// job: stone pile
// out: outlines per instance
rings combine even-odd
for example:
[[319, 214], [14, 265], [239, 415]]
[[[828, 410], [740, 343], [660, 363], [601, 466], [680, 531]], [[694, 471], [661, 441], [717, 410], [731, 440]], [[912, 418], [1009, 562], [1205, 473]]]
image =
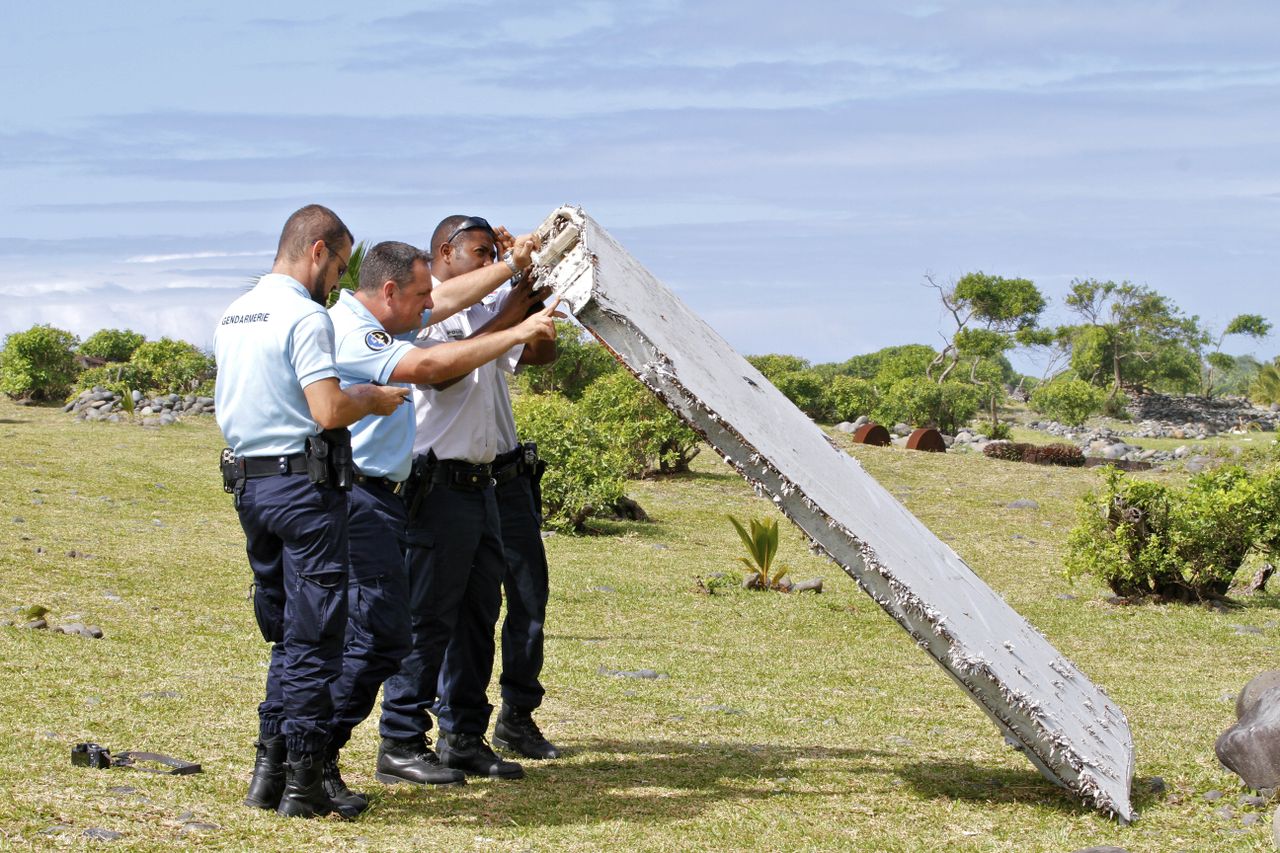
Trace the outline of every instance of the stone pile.
[[[1273, 405], [1266, 408], [1254, 405], [1248, 399], [1237, 397], [1208, 398], [1196, 396], [1173, 396], [1150, 392], [1135, 398], [1128, 407], [1128, 411], [1141, 428], [1165, 430], [1146, 437], [1195, 438], [1226, 431], [1256, 429], [1269, 432], [1280, 429], [1280, 405]], [[1203, 435], [1192, 435], [1193, 430]]]
[[[213, 397], [195, 395], [159, 394], [149, 397], [134, 389], [131, 393], [134, 409], [134, 416], [143, 426], [161, 426], [173, 423], [182, 415], [214, 414], [215, 404]], [[74, 399], [63, 407], [63, 412], [75, 413], [77, 420], [118, 422], [128, 420], [129, 416], [121, 395], [99, 386], [82, 392]]]

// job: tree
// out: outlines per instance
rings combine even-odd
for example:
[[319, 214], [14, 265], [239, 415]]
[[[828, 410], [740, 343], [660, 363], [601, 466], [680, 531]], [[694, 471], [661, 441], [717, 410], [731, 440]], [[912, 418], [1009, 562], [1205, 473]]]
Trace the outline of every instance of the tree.
[[928, 366], [926, 376], [941, 385], [963, 364], [968, 368], [968, 376], [962, 380], [981, 388], [983, 402], [989, 406], [992, 431], [998, 429], [998, 405], [1003, 396], [1003, 382], [1011, 369], [1004, 357], [1005, 352], [1030, 340], [1047, 302], [1033, 282], [1022, 278], [1006, 278], [977, 272], [963, 275], [949, 292], [927, 275], [927, 285], [936, 289], [943, 304], [956, 323], [956, 330]]
[[1236, 335], [1251, 337], [1255, 340], [1260, 340], [1268, 335], [1273, 325], [1261, 315], [1253, 314], [1240, 314], [1231, 320], [1214, 343], [1214, 350], [1206, 355], [1202, 369], [1203, 380], [1201, 392], [1205, 397], [1213, 396], [1215, 371], [1226, 373], [1235, 366], [1236, 358], [1222, 352], [1223, 343], [1226, 337]]
[[26, 331], [9, 334], [0, 353], [0, 391], [12, 398], [39, 401], [60, 400], [68, 394], [78, 373], [73, 351], [79, 339], [70, 332], [45, 324], [34, 326]]
[[1249, 396], [1255, 402], [1266, 405], [1280, 403], [1280, 355], [1272, 363], [1261, 367], [1249, 389]]
[[1072, 340], [1072, 368], [1080, 378], [1098, 385], [1110, 385], [1110, 397], [1115, 397], [1124, 387], [1147, 388], [1184, 392], [1198, 388], [1200, 352], [1207, 340], [1195, 317], [1185, 317], [1171, 300], [1147, 287], [1121, 282], [1076, 279], [1073, 283], [1065, 304], [1083, 319]]
[[135, 351], [145, 340], [144, 336], [131, 330], [103, 329], [96, 332], [79, 345], [78, 350], [79, 355], [102, 359], [108, 362], [128, 362]]

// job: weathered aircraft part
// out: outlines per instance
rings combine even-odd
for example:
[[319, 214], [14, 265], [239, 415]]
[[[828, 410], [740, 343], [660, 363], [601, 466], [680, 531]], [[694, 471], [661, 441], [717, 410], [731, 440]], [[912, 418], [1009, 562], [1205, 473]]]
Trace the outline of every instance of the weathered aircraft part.
[[554, 212], [541, 228], [545, 243], [556, 248], [538, 259], [543, 280], [553, 285], [577, 318], [668, 406], [707, 439], [723, 457], [809, 536], [816, 547], [837, 562], [952, 676], [1047, 778], [1122, 820], [1131, 820], [1132, 740], [1125, 715], [1108, 697], [972, 572], [965, 563], [845, 453], [595, 222], [578, 208], [566, 207]]

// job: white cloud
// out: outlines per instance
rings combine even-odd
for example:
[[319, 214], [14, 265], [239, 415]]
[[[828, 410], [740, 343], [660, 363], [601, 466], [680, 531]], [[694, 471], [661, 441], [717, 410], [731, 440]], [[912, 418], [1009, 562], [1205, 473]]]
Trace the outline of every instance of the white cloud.
[[183, 260], [221, 258], [233, 258], [273, 256], [275, 251], [268, 250], [258, 251], [230, 252], [224, 251], [202, 251], [182, 253], [142, 255], [125, 258], [125, 263], [134, 263], [149, 264]]

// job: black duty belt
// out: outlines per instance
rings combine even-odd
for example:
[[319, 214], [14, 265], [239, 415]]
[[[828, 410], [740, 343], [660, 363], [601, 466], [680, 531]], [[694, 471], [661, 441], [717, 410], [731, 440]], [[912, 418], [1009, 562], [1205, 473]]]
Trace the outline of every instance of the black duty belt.
[[438, 460], [431, 472], [431, 482], [465, 490], [478, 491], [497, 484], [493, 476], [493, 466], [488, 463], [470, 463], [460, 460]]
[[267, 457], [240, 457], [238, 461], [243, 463], [245, 477], [251, 479], [290, 473], [295, 474], [307, 473], [307, 459], [305, 453], [299, 453], [287, 456]]
[[357, 472], [354, 477], [354, 481], [356, 484], [381, 488], [397, 495], [403, 494], [405, 485], [404, 481], [395, 481], [386, 477], [365, 475], [365, 474]]

